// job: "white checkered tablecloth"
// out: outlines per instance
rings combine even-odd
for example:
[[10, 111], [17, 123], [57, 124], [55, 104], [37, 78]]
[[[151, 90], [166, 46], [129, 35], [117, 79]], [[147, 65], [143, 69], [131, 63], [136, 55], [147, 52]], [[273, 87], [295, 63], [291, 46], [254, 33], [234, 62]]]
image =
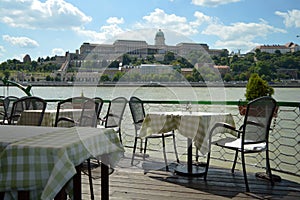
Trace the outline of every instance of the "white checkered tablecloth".
[[207, 146], [208, 138], [209, 133], [215, 122], [225, 122], [233, 125], [235, 124], [232, 115], [229, 113], [221, 113], [199, 112], [182, 112], [158, 112], [148, 113], [145, 118], [142, 125], [140, 132], [140, 137], [145, 137], [150, 135], [154, 133], [165, 133], [173, 130], [177, 130], [182, 135], [188, 138], [193, 139], [195, 146], [199, 149], [201, 153], [205, 154], [208, 150]]
[[[104, 129], [83, 127], [61, 128], [48, 127], [48, 133], [42, 129], [38, 129], [29, 126], [22, 129], [36, 134], [33, 134], [26, 138], [20, 137], [18, 141], [11, 141], [11, 144], [6, 143], [6, 147], [1, 151], [0, 158], [0, 191], [6, 191], [6, 199], [15, 199], [18, 190], [30, 190], [30, 199], [53, 199], [55, 196], [63, 187], [76, 173], [75, 167], [91, 156], [99, 156], [108, 154], [108, 164], [113, 167], [119, 160], [122, 156], [124, 152], [124, 147], [120, 144], [119, 137], [113, 129]], [[5, 135], [4, 131], [0, 129], [0, 136]], [[25, 133], [19, 131], [20, 135]], [[13, 129], [20, 126], [11, 127]], [[38, 134], [39, 130], [41, 134]]]

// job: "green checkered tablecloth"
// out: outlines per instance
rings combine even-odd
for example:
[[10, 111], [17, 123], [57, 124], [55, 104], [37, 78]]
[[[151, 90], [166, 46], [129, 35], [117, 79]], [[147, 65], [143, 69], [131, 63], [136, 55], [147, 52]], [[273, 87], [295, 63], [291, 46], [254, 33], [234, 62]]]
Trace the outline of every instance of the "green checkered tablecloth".
[[[26, 132], [32, 131], [31, 135], [26, 138], [20, 137], [14, 141], [10, 140], [11, 144], [5, 143], [4, 139], [0, 140], [4, 144], [5, 148], [1, 150], [0, 159], [0, 191], [5, 191], [7, 199], [15, 199], [18, 190], [30, 190], [31, 199], [53, 199], [58, 192], [62, 189], [65, 184], [69, 182], [76, 173], [75, 167], [91, 156], [97, 157], [103, 155], [108, 155], [108, 164], [114, 167], [124, 153], [124, 148], [120, 143], [119, 138], [115, 131], [111, 129], [104, 129], [84, 127], [63, 128], [49, 127], [42, 129], [37, 129], [29, 126], [22, 129]], [[5, 135], [5, 133], [0, 127], [0, 136]], [[11, 131], [20, 126], [15, 126], [11, 127]], [[25, 134], [20, 130], [19, 134], [15, 133], [17, 135]], [[34, 132], [37, 134], [32, 134]]]
[[188, 138], [193, 139], [195, 146], [199, 149], [201, 153], [205, 154], [208, 150], [208, 134], [213, 126], [215, 122], [225, 122], [233, 125], [235, 124], [232, 115], [229, 113], [221, 113], [199, 112], [183, 112], [180, 111], [176, 112], [156, 112], [148, 113], [145, 118], [142, 125], [140, 132], [140, 137], [145, 137], [150, 135], [154, 133], [165, 133], [173, 130], [177, 130], [182, 135]]

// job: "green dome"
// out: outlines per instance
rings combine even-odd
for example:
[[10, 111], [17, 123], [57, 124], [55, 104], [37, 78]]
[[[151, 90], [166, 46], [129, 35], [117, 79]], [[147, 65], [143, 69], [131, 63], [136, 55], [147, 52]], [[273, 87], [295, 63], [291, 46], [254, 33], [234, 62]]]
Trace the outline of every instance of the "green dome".
[[156, 37], [164, 37], [164, 34], [161, 30], [160, 28], [159, 30], [156, 34]]

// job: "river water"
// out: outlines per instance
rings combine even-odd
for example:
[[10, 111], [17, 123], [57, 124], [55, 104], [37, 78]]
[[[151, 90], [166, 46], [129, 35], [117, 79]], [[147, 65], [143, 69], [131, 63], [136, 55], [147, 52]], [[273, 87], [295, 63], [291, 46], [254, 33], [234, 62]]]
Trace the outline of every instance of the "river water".
[[[134, 95], [146, 100], [172, 100], [205, 101], [237, 101], [240, 99], [245, 99], [244, 94], [247, 89], [240, 87], [150, 87], [130, 86], [94, 87], [89, 86], [83, 87], [84, 86], [59, 87], [61, 86], [53, 87], [46, 87], [34, 86], [31, 90], [32, 94], [47, 99], [64, 99], [69, 97], [83, 95], [89, 97], [95, 97], [97, 96], [108, 100], [119, 96], [123, 96], [127, 98]], [[300, 102], [300, 88], [279, 88], [274, 88], [275, 92], [273, 96], [277, 101]], [[20, 97], [26, 95], [23, 91], [15, 87], [11, 87], [7, 88], [2, 86], [0, 89], [0, 95], [6, 96], [8, 95], [12, 95]]]

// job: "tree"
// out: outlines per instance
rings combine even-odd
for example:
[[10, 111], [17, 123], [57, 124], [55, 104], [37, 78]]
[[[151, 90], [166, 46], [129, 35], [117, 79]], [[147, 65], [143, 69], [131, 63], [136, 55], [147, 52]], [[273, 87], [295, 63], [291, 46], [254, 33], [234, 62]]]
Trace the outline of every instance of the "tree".
[[105, 82], [110, 81], [110, 79], [108, 75], [107, 74], [103, 74], [100, 78], [100, 82]]
[[129, 55], [128, 54], [124, 54], [122, 58], [122, 65], [124, 66], [125, 65], [129, 65], [131, 63], [131, 59]]
[[246, 86], [246, 92], [245, 94], [246, 100], [250, 101], [255, 99], [259, 97], [266, 96], [270, 96], [274, 94], [274, 89], [270, 86], [269, 86], [267, 82], [260, 77], [257, 73], [253, 73], [255, 74], [252, 74]]
[[232, 77], [230, 73], [226, 73], [224, 77], [224, 81], [227, 82], [231, 81], [232, 79]]
[[10, 75], [10, 71], [8, 70], [6, 70], [2, 73], [4, 74], [4, 78], [8, 80], [9, 80]]
[[120, 80], [123, 75], [123, 73], [122, 72], [119, 72], [115, 73], [115, 75], [113, 77], [112, 81], [116, 82]]
[[164, 58], [164, 63], [167, 64], [171, 63], [174, 59], [175, 61], [175, 56], [173, 52], [168, 51], [165, 55]]

